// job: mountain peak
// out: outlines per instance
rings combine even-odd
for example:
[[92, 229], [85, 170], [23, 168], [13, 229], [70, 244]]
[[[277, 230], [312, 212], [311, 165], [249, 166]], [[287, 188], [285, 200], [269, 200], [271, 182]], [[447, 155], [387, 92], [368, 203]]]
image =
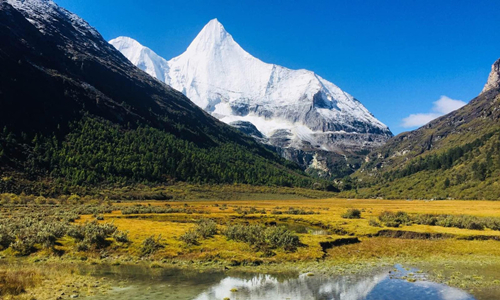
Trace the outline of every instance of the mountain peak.
[[219, 47], [226, 43], [235, 43], [231, 35], [227, 32], [222, 24], [216, 18], [209, 21], [204, 27], [193, 41], [188, 48], [188, 50], [201, 51], [205, 51], [211, 49], [215, 47]]
[[496, 89], [500, 88], [500, 59], [498, 59], [492, 66], [492, 68], [488, 78], [488, 80], [481, 93], [487, 92], [488, 91], [492, 89]]
[[109, 41], [109, 43], [113, 45], [118, 48], [116, 45], [122, 45], [122, 49], [126, 47], [126, 48], [133, 47], [138, 47], [142, 48], [145, 47], [136, 40], [132, 38], [124, 36], [119, 36], [121, 37], [118, 37]]
[[167, 78], [168, 62], [153, 51], [132, 38], [123, 36], [120, 36], [108, 42], [117, 49], [135, 65], [161, 81], [165, 82]]
[[[228, 124], [251, 124], [265, 137], [270, 144], [281, 148], [304, 149], [318, 149], [328, 151], [347, 152], [379, 146], [392, 136], [389, 129], [372, 115], [361, 103], [332, 83], [307, 70], [294, 70], [261, 61], [244, 50], [225, 29], [217, 19], [213, 19], [205, 25], [185, 52], [167, 62], [166, 66], [161, 67], [159, 63], [165, 60], [151, 59], [149, 55], [139, 56], [118, 47], [118, 49], [138, 67], [186, 95], [196, 104], [215, 117]], [[165, 74], [161, 78], [158, 73]]]

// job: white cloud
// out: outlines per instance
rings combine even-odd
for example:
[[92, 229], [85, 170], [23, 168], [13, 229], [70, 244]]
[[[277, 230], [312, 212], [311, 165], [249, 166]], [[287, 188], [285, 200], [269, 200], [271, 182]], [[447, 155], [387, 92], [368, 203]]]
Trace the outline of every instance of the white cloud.
[[432, 113], [420, 113], [418, 114], [412, 114], [402, 120], [402, 127], [408, 128], [413, 127], [418, 127], [422, 126], [439, 117], [442, 114]]
[[433, 111], [443, 114], [447, 114], [462, 107], [467, 104], [466, 102], [459, 100], [455, 100], [443, 95], [440, 99], [435, 102], [434, 103]]
[[458, 109], [467, 104], [466, 102], [459, 100], [452, 99], [448, 97], [443, 95], [438, 100], [433, 103], [432, 111], [428, 113], [424, 113], [412, 114], [402, 120], [401, 126], [406, 128], [415, 127], [420, 127], [441, 116], [449, 113], [453, 111]]

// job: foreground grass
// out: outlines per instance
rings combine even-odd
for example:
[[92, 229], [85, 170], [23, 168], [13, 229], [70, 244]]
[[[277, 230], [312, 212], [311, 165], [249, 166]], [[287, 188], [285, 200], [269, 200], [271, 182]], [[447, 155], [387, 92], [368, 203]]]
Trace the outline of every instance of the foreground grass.
[[[371, 267], [388, 266], [398, 263], [420, 265], [445, 283], [461, 287], [469, 276], [475, 276], [473, 288], [483, 285], [488, 286], [500, 278], [500, 231], [487, 228], [480, 230], [415, 224], [411, 222], [399, 224], [397, 228], [387, 226], [380, 217], [385, 212], [403, 211], [413, 218], [423, 215], [470, 215], [479, 219], [500, 217], [500, 202], [476, 201], [400, 201], [332, 199], [302, 200], [240, 200], [234, 201], [150, 201], [111, 203], [77, 209], [72, 205], [63, 205], [56, 208], [46, 205], [32, 207], [16, 206], [3, 206], [1, 218], [13, 218], [18, 215], [52, 209], [61, 210], [64, 216], [78, 212], [80, 216], [66, 226], [79, 226], [93, 222], [100, 224], [113, 224], [118, 232], [127, 234], [123, 242], [114, 235], [107, 235], [99, 247], [81, 247], [81, 241], [93, 240], [83, 236], [80, 241], [67, 235], [57, 239], [53, 246], [47, 247], [36, 244], [32, 252], [23, 257], [11, 248], [4, 249], [0, 254], [5, 262], [20, 261], [26, 263], [23, 268], [15, 268], [8, 264], [0, 264], [0, 283], [15, 288], [0, 288], [7, 297], [19, 297], [30, 300], [29, 295], [36, 295], [36, 299], [54, 299], [42, 293], [48, 282], [56, 287], [64, 287], [66, 279], [84, 283], [77, 289], [80, 294], [87, 279], [78, 277], [70, 265], [59, 268], [53, 274], [29, 262], [37, 260], [46, 260], [55, 265], [76, 262], [116, 264], [142, 264], [153, 267], [215, 268], [219, 269], [236, 268], [253, 271], [268, 272], [274, 270], [294, 270], [300, 272], [331, 273], [358, 272]], [[294, 243], [295, 247], [287, 247], [286, 242], [267, 243], [266, 237], [230, 238], [226, 231], [230, 226], [244, 232], [250, 225], [282, 228]], [[475, 264], [491, 265], [489, 277], [477, 279], [480, 274], [458, 274], [442, 272], [451, 264]], [[210, 231], [199, 231], [200, 224], [211, 227]], [[16, 284], [14, 278], [28, 278]], [[188, 233], [193, 233], [193, 238], [185, 238]], [[94, 284], [87, 283], [89, 292]], [[257, 230], [255, 234], [261, 235], [265, 232]], [[393, 236], [386, 232], [400, 232]], [[145, 251], [145, 243], [151, 247]], [[301, 242], [297, 245], [294, 236]], [[91, 214], [87, 211], [100, 211]]]
[[88, 276], [80, 275], [76, 266], [66, 262], [56, 261], [42, 262], [35, 260], [29, 261], [13, 261], [9, 262], [3, 261], [0, 264], [0, 299], [17, 299], [21, 300], [74, 298], [83, 296], [87, 296], [107, 291], [110, 287], [99, 278], [95, 278]]

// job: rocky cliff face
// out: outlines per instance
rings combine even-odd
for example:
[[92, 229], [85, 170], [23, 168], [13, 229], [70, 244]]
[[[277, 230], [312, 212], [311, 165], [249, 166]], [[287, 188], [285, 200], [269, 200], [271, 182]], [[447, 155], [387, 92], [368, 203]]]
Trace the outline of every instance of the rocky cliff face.
[[[228, 124], [240, 124], [236, 127], [243, 128], [241, 124], [252, 124], [262, 136], [261, 141], [276, 147], [304, 151], [320, 151], [337, 155], [349, 155], [355, 152], [369, 150], [384, 144], [392, 135], [389, 129], [372, 115], [359, 101], [332, 83], [307, 70], [291, 70], [277, 65], [265, 63], [252, 56], [239, 46], [216, 18], [209, 22], [202, 30], [184, 53], [168, 61], [160, 57], [150, 49], [127, 37], [120, 37], [110, 42], [137, 66], [159, 80], [164, 82], [186, 95], [196, 104], [215, 117]], [[296, 151], [280, 151], [283, 153]]]
[[489, 75], [487, 82], [484, 87], [482, 91], [482, 93], [486, 92], [493, 89], [497, 89], [500, 88], [500, 59], [499, 59], [492, 65], [492, 69]]

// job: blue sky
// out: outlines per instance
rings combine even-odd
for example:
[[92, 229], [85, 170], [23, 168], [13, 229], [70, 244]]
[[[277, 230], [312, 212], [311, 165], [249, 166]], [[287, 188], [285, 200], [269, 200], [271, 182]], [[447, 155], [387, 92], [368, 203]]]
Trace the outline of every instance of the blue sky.
[[467, 102], [479, 94], [487, 79], [492, 63], [500, 57], [500, 1], [426, 0], [359, 0], [341, 1], [219, 0], [202, 1], [178, 0], [161, 1], [151, 0], [54, 0], [60, 5], [84, 18], [108, 40], [120, 36], [130, 36], [167, 59], [180, 55], [208, 21], [216, 17], [244, 49], [261, 60], [294, 69], [309, 69], [335, 84], [361, 101], [376, 117], [389, 126], [395, 134], [415, 128], [417, 124], [461, 105], [456, 99]]

